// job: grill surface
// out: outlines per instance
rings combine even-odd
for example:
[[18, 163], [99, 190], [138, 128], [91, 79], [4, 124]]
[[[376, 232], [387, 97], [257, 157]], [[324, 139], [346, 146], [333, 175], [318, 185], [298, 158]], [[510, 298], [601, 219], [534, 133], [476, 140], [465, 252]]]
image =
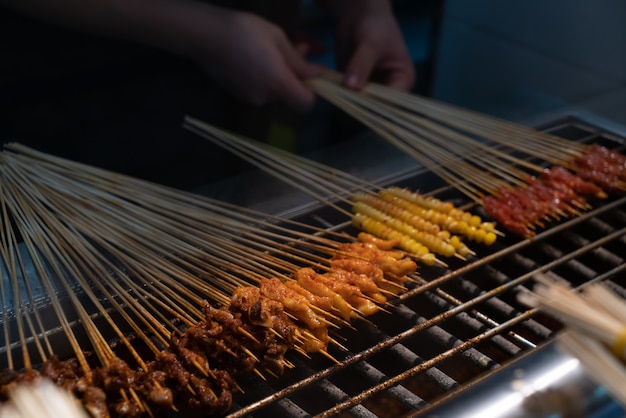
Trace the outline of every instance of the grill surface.
[[[454, 260], [448, 267], [420, 267], [420, 283], [393, 303], [388, 312], [354, 323], [354, 329], [341, 329], [339, 339], [350, 352], [330, 351], [341, 364], [329, 365], [327, 360], [294, 358], [296, 369], [277, 380], [250, 382], [255, 387], [269, 394], [265, 398], [254, 392], [240, 400], [241, 409], [231, 413], [232, 417], [251, 415], [260, 416], [354, 416], [359, 417], [420, 415], [449, 393], [457, 391], [523, 357], [529, 357], [542, 346], [549, 345], [561, 328], [561, 324], [519, 303], [515, 294], [532, 288], [532, 276], [540, 271], [565, 280], [575, 287], [603, 280], [616, 292], [626, 297], [626, 279], [624, 259], [626, 223], [626, 198], [617, 198], [593, 203], [594, 209], [574, 218], [556, 222], [532, 240], [520, 240], [510, 236], [500, 239], [491, 247], [472, 246], [478, 256], [466, 262]], [[576, 118], [566, 117], [542, 128], [561, 137], [585, 143], [598, 143], [620, 151], [624, 141], [621, 136]], [[392, 183], [424, 191], [433, 190], [438, 198], [463, 206], [466, 198], [427, 171], [418, 171]], [[318, 208], [298, 214], [297, 219], [304, 222], [352, 232], [332, 210]]]
[[[574, 218], [558, 221], [529, 241], [506, 236], [491, 246], [471, 245], [478, 255], [466, 261], [452, 259], [447, 267], [421, 267], [417, 283], [381, 312], [364, 320], [354, 321], [351, 328], [341, 328], [335, 337], [348, 351], [331, 346], [328, 352], [339, 362], [335, 364], [325, 357], [314, 355], [309, 359], [291, 352], [288, 356], [295, 366], [282, 376], [262, 379], [254, 374], [238, 381], [245, 393], [237, 395], [230, 417], [257, 416], [350, 416], [361, 417], [418, 415], [449, 394], [501, 369], [512, 362], [551, 342], [562, 326], [557, 322], [517, 302], [516, 293], [532, 288], [532, 276], [540, 271], [565, 280], [575, 287], [603, 280], [619, 294], [626, 297], [626, 265], [621, 254], [626, 254], [626, 198], [614, 198], [593, 203], [594, 209]], [[624, 139], [620, 136], [578, 119], [570, 117], [550, 123], [545, 129], [559, 136], [586, 143], [597, 143], [621, 150]], [[395, 179], [394, 184], [424, 191], [434, 191], [438, 198], [463, 206], [468, 199], [428, 171], [418, 169]], [[329, 207], [312, 206], [292, 215], [298, 221], [355, 234], [345, 217]], [[5, 306], [4, 322], [17, 320], [11, 306]], [[41, 289], [29, 290], [42, 295], [39, 302], [44, 310], [48, 303]], [[52, 343], [59, 329], [49, 329]], [[471, 208], [480, 214], [481, 208]], [[15, 343], [10, 349], [19, 350]], [[1, 350], [6, 354], [6, 343]]]

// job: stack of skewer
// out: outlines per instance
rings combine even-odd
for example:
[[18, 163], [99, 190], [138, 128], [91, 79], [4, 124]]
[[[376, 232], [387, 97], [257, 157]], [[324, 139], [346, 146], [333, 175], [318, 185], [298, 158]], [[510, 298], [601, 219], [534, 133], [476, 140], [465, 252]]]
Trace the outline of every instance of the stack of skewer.
[[[589, 200], [604, 199], [610, 194], [622, 194], [626, 189], [626, 156], [596, 144], [588, 145], [574, 142], [530, 128], [408, 93], [396, 91], [376, 84], [369, 84], [361, 91], [356, 92], [341, 85], [339, 75], [328, 71], [323, 77], [310, 80], [309, 85], [314, 91], [358, 120], [381, 137], [409, 155], [467, 196], [508, 232], [529, 239], [553, 221], [575, 216], [591, 207]], [[357, 183], [363, 185], [346, 174], [266, 146], [257, 144], [207, 125], [196, 119], [187, 116], [184, 126], [242, 157], [318, 199], [327, 202], [328, 196], [342, 197]]]
[[19, 385], [11, 391], [11, 401], [0, 406], [0, 418], [88, 418], [88, 416], [76, 399], [47, 379], [41, 379], [30, 384]]
[[398, 187], [384, 187], [374, 184], [340, 170], [225, 131], [187, 116], [185, 127], [213, 142], [235, 153], [261, 169], [289, 183], [347, 216], [358, 229], [386, 240], [394, 241], [399, 249], [405, 251], [421, 263], [430, 266], [437, 264], [446, 265], [446, 258], [456, 257], [463, 260], [476, 254], [465, 242], [492, 245], [503, 233], [491, 222], [486, 222], [475, 213], [456, 207], [451, 203], [442, 201], [433, 196]]
[[484, 206], [485, 211], [503, 227], [514, 234], [528, 238], [552, 221], [576, 215], [589, 208], [588, 199], [603, 199], [609, 194], [622, 194], [626, 189], [626, 156], [596, 144], [587, 145], [570, 141], [530, 128], [415, 95], [397, 91], [371, 83], [358, 93], [341, 86], [339, 74], [327, 73], [325, 77], [310, 80], [309, 84], [314, 91], [351, 115], [383, 138], [408, 154], [462, 192], [477, 204]]
[[536, 275], [537, 284], [532, 292], [523, 292], [518, 295], [520, 301], [530, 306], [536, 307], [562, 321], [566, 328], [558, 337], [558, 344], [561, 349], [579, 360], [589, 376], [609, 390], [616, 400], [626, 407], [626, 302], [609, 289], [603, 282], [589, 284], [579, 291], [571, 288], [566, 284], [545, 274]]
[[[47, 155], [17, 144], [8, 144], [0, 157], [0, 256], [8, 275], [0, 284], [2, 327], [7, 367], [0, 376], [0, 397], [8, 398], [13, 387], [45, 377], [74, 394], [93, 417], [123, 416], [128, 417], [148, 416], [180, 409], [219, 414], [228, 410], [239, 387], [236, 380], [241, 374], [278, 375], [293, 366], [286, 356], [292, 351], [307, 356], [318, 353], [336, 361], [327, 351], [329, 343], [342, 350], [332, 331], [364, 317], [384, 310], [389, 299], [406, 290], [416, 270], [416, 263], [387, 242], [364, 234], [361, 239], [253, 211]], [[68, 345], [74, 355], [59, 357], [58, 345]], [[61, 338], [53, 344], [49, 337], [50, 327], [60, 330]], [[52, 310], [46, 314], [41, 310], [48, 305]], [[44, 292], [45, 304], [36, 290]]]

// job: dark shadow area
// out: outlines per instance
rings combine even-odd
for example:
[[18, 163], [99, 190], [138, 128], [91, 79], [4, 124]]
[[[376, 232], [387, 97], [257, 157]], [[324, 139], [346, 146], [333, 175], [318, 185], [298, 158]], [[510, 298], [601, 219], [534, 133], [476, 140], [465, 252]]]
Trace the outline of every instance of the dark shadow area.
[[[305, 119], [274, 107], [254, 108], [240, 104], [212, 82], [199, 67], [183, 59], [145, 47], [89, 35], [28, 19], [0, 8], [0, 46], [3, 58], [0, 65], [0, 138], [3, 143], [15, 141], [56, 155], [180, 188], [190, 188], [232, 175], [247, 168], [240, 160], [181, 127], [183, 116], [189, 115], [260, 140], [271, 140], [273, 121], [294, 131], [296, 136], [324, 136], [318, 140], [306, 142], [306, 149], [326, 146], [331, 142], [354, 136], [360, 128], [347, 118], [331, 111], [323, 104]], [[433, 66], [432, 53], [416, 65], [421, 76], [416, 89], [427, 94]], [[426, 13], [437, 22], [432, 29], [436, 30], [441, 12], [441, 2], [420, 2], [419, 13]], [[408, 2], [397, 2], [404, 19], [418, 12], [418, 5]], [[315, 128], [324, 125], [324, 131]]]

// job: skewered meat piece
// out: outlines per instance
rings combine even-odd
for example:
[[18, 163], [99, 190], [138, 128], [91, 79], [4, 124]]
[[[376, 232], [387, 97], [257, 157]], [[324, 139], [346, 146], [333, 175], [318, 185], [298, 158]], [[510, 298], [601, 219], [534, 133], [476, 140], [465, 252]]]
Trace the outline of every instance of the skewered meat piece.
[[626, 180], [626, 159], [624, 155], [617, 152], [612, 151], [605, 147], [595, 144], [589, 147], [587, 151], [574, 159], [574, 161], [578, 167], [586, 167], [606, 174], [617, 179]]
[[601, 170], [596, 170], [594, 167], [579, 167], [577, 172], [581, 177], [598, 185], [604, 190], [610, 193], [621, 194], [626, 190], [626, 182], [616, 177], [616, 176]]
[[518, 214], [513, 207], [511, 207], [504, 202], [492, 196], [483, 196], [483, 205], [486, 213], [502, 225], [508, 230], [514, 234], [528, 238], [532, 237], [536, 234], [522, 218]]
[[[157, 388], [165, 386], [175, 389], [174, 397], [176, 405], [180, 405], [190, 409], [199, 408], [207, 415], [223, 413], [231, 407], [232, 401], [232, 387], [234, 383], [229, 373], [224, 370], [211, 370], [209, 377], [199, 376], [202, 371], [197, 369], [193, 363], [184, 364], [195, 357], [189, 356], [189, 352], [185, 352], [185, 344], [190, 342], [187, 336], [180, 339], [173, 338], [170, 349], [160, 352], [154, 362], [149, 365], [152, 372], [163, 372], [166, 378], [162, 379], [161, 375], [153, 373], [153, 377], [159, 379], [150, 383]], [[160, 404], [169, 402], [167, 392], [157, 393], [153, 392], [155, 388], [146, 388], [145, 380], [140, 388], [151, 390], [156, 397]], [[189, 357], [182, 361], [177, 354], [183, 352]], [[165, 400], [159, 397], [165, 395]]]
[[580, 155], [573, 159], [572, 165], [580, 177], [596, 184], [607, 192], [621, 194], [626, 190], [626, 157], [622, 154], [612, 151], [605, 147], [595, 144], [588, 148], [587, 152]]
[[587, 181], [566, 169], [559, 166], [558, 166], [543, 170], [541, 175], [541, 179], [546, 185], [556, 187], [556, 184], [561, 183], [572, 189], [577, 193], [583, 196], [592, 196], [603, 199], [607, 197], [606, 193], [594, 183]]
[[372, 263], [370, 261], [358, 258], [337, 258], [330, 261], [331, 269], [337, 269], [350, 271], [360, 275], [364, 275], [378, 285], [384, 281], [384, 274], [381, 268], [378, 267]]
[[378, 310], [378, 306], [364, 297], [358, 287], [335, 280], [324, 274], [319, 274], [310, 268], [302, 268], [296, 272], [295, 277], [304, 287], [313, 292], [325, 296], [331, 297], [336, 308], [340, 311], [343, 318], [347, 320], [355, 316], [355, 310], [364, 315], [369, 315]]
[[329, 272], [325, 274], [329, 279], [348, 284], [357, 287], [362, 294], [372, 299], [379, 304], [384, 304], [387, 299], [380, 291], [380, 289], [374, 280], [365, 274], [360, 274], [351, 270], [337, 268], [335, 264], [335, 268], [331, 268]]
[[304, 296], [284, 285], [282, 281], [276, 278], [270, 279], [261, 279], [259, 286], [261, 295], [279, 302], [283, 305], [285, 310], [303, 322], [308, 328], [312, 329], [326, 327], [328, 324], [326, 320], [312, 310], [308, 301]]
[[378, 248], [382, 250], [392, 250], [399, 245], [401, 240], [399, 238], [391, 239], [384, 239], [380, 238], [368, 233], [360, 232], [358, 235], [358, 240], [362, 242], [375, 245]]
[[379, 290], [392, 293], [397, 293], [405, 288], [403, 285], [386, 279], [382, 270], [378, 267], [367, 260], [356, 258], [341, 258], [331, 260], [331, 268], [335, 268], [354, 272], [355, 273], [366, 276], [375, 283]]
[[317, 281], [316, 280], [317, 273], [311, 268], [301, 268], [294, 273], [294, 277], [302, 287], [316, 295], [330, 298], [333, 304], [333, 307], [337, 309], [343, 319], [348, 320], [354, 316], [352, 306], [340, 295], [324, 284]]
[[[284, 312], [282, 303], [263, 296], [259, 288], [250, 286], [237, 288], [233, 293], [231, 300], [230, 309], [236, 311], [247, 313], [250, 324], [259, 326], [263, 328], [271, 328], [278, 332], [282, 338], [284, 344], [288, 346], [292, 346], [294, 342], [298, 329], [295, 325]], [[264, 330], [253, 330], [251, 332], [259, 332]], [[252, 329], [247, 327], [245, 329]]]
[[[144, 409], [129, 393], [135, 389], [135, 381], [137, 376], [141, 371], [132, 370], [126, 362], [116, 357], [106, 366], [94, 369], [93, 374], [93, 382], [91, 387], [102, 389], [106, 397], [106, 401], [109, 406], [109, 412], [114, 417], [127, 417], [129, 418], [140, 417], [144, 414]], [[96, 399], [101, 395], [95, 393]]]
[[[181, 411], [185, 416], [192, 416], [200, 414], [203, 416], [222, 415], [229, 410], [232, 404], [232, 393], [229, 389], [232, 384], [232, 380], [228, 374], [222, 371], [217, 371], [216, 379], [214, 383], [208, 379], [193, 374], [190, 379], [190, 390], [186, 391], [186, 396], [180, 401]], [[219, 395], [215, 394], [215, 390], [219, 391]]]
[[181, 339], [182, 346], [196, 347], [205, 354], [212, 368], [226, 370], [236, 370], [242, 373], [252, 372], [258, 363], [258, 359], [249, 355], [241, 338], [243, 338], [238, 330], [242, 327], [241, 313], [234, 314], [225, 309], [216, 309], [207, 304], [205, 308], [205, 320], [189, 328]]
[[198, 371], [205, 375], [210, 374], [210, 369], [208, 359], [202, 349], [194, 344], [193, 339], [187, 337], [187, 333], [180, 339], [173, 335], [170, 339], [169, 348], [176, 355], [187, 370], [194, 371]]
[[398, 281], [404, 282], [408, 274], [414, 273], [417, 269], [417, 264], [412, 260], [399, 251], [385, 251], [381, 250], [371, 243], [356, 242], [341, 244], [332, 259], [351, 258], [357, 258], [367, 260], [382, 270], [386, 277]]
[[[284, 314], [280, 317], [273, 317], [273, 328], [257, 326], [251, 326], [244, 324], [245, 331], [255, 339], [249, 343], [248, 348], [261, 360], [261, 366], [270, 370], [279, 375], [283, 374], [287, 363], [284, 357], [287, 351], [293, 348], [296, 340], [298, 327]], [[261, 301], [254, 306], [262, 306]]]
[[[263, 303], [268, 304], [270, 299], [265, 299], [262, 303], [259, 288], [250, 286], [239, 286], [233, 292], [230, 302], [230, 309], [241, 312], [247, 313], [250, 321], [253, 324], [266, 327], [273, 327], [272, 312], [270, 307], [266, 305], [265, 309], [262, 308]], [[282, 305], [278, 308], [282, 311]]]
[[512, 208], [516, 208], [519, 218], [530, 225], [541, 224], [541, 221], [550, 215], [554, 202], [542, 200], [534, 200], [527, 187], [517, 187], [519, 188], [502, 189], [498, 191], [499, 198]]
[[120, 359], [115, 359], [106, 367], [101, 367], [94, 370], [93, 379], [94, 385], [102, 388], [107, 392], [118, 392], [121, 390], [127, 390], [134, 386], [136, 375], [137, 373], [129, 367], [127, 363]]
[[305, 289], [301, 286], [294, 280], [288, 280], [283, 283], [286, 287], [302, 295], [308, 300], [310, 304], [319, 308], [325, 311], [329, 312], [333, 309], [332, 300], [328, 297], [320, 296], [316, 295]]
[[168, 411], [172, 409], [174, 401], [174, 395], [171, 389], [166, 386], [166, 382], [167, 376], [165, 372], [161, 370], [151, 370], [141, 376], [138, 380], [137, 391], [144, 396], [149, 405]]
[[81, 400], [84, 407], [89, 413], [92, 418], [107, 418], [110, 416], [105, 392], [100, 388], [93, 386], [86, 386], [82, 392], [82, 398]]
[[63, 361], [59, 360], [58, 356], [53, 356], [44, 362], [40, 372], [42, 376], [47, 378], [57, 385], [64, 387], [71, 392], [75, 392], [78, 379], [82, 376], [82, 372], [79, 367], [77, 359], [73, 358]]
[[[246, 298], [233, 298], [244, 304], [216, 309], [208, 305], [205, 309], [207, 320], [187, 330], [181, 339], [187, 347], [196, 347], [205, 353], [214, 370], [224, 370], [237, 374], [253, 371], [258, 366], [268, 366], [278, 373], [282, 373], [285, 366], [284, 353], [293, 346], [294, 336], [296, 328], [287, 317], [280, 306], [272, 303], [259, 295], [255, 303], [254, 298], [255, 292], [245, 292]], [[256, 325], [247, 320], [249, 313], [266, 318], [266, 323], [262, 325]], [[264, 313], [255, 313], [258, 308], [261, 312], [264, 308], [269, 310]], [[271, 323], [274, 333], [267, 325]]]
[[134, 418], [139, 418], [145, 416], [143, 408], [131, 397], [120, 397], [114, 401], [110, 399], [107, 401], [109, 405], [109, 409], [111, 416], [115, 417]]
[[593, 195], [597, 197], [602, 197], [603, 193], [598, 187], [573, 174], [561, 167], [555, 167], [551, 169], [546, 169], [539, 178], [531, 178], [526, 187], [504, 188], [497, 191], [496, 196], [483, 196], [483, 205], [486, 212], [513, 233], [528, 238], [535, 235], [534, 226], [544, 227], [544, 221], [578, 212], [578, 209], [586, 205], [585, 196]]
[[172, 351], [164, 350], [157, 355], [155, 361], [150, 364], [150, 369], [154, 371], [158, 370], [163, 372], [167, 377], [166, 383], [168, 387], [177, 388], [186, 388], [189, 384], [191, 374], [184, 366], [178, 357]]
[[[260, 289], [253, 287], [243, 287], [235, 290], [230, 308], [244, 312], [255, 318], [262, 318], [249, 322], [265, 327], [271, 327], [281, 335], [281, 341], [275, 341], [273, 345], [263, 341], [276, 336], [272, 333], [259, 338], [258, 330], [246, 328], [259, 340], [261, 345], [267, 346], [264, 362], [273, 370], [281, 374], [284, 368], [283, 354], [298, 342], [300, 348], [306, 352], [318, 352], [326, 349], [329, 338], [326, 326], [313, 329], [307, 332], [291, 321], [284, 312], [282, 303], [260, 295]], [[316, 296], [298, 285], [295, 281], [288, 280], [283, 283], [287, 288], [307, 293], [306, 299], [310, 301], [324, 302], [315, 306], [320, 307], [328, 305], [329, 309], [332, 308], [329, 298]]]
[[316, 279], [343, 297], [353, 308], [357, 312], [361, 315], [366, 316], [371, 315], [377, 312], [380, 308], [376, 304], [364, 295], [359, 286], [350, 283], [346, 278], [349, 273], [341, 274], [337, 270], [333, 270], [325, 274], [318, 274]]

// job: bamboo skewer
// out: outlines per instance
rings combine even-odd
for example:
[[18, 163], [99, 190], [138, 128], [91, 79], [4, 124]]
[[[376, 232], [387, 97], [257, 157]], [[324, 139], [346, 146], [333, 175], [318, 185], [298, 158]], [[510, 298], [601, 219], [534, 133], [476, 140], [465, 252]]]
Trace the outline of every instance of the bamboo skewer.
[[[432, 100], [394, 90], [375, 84], [369, 84], [360, 92], [351, 91], [341, 86], [339, 74], [328, 72], [321, 78], [309, 80], [312, 89], [368, 126], [381, 136], [416, 159], [477, 202], [483, 194], [494, 194], [499, 188], [518, 184], [534, 173], [540, 172], [542, 167], [514, 156], [513, 150], [562, 167], [570, 167], [572, 158], [580, 155], [587, 150], [587, 146], [571, 142], [543, 132]], [[465, 179], [455, 173], [464, 173], [472, 177], [472, 181], [478, 188], [471, 187]], [[504, 184], [497, 182], [497, 177], [506, 180]]]
[[47, 380], [41, 380], [30, 384], [22, 384], [13, 389], [11, 395], [11, 403], [5, 403], [0, 406], [0, 418], [30, 418], [34, 417], [43, 418], [53, 418], [57, 417], [72, 418], [88, 418], [88, 414], [78, 404], [76, 399], [57, 387], [51, 382]]
[[[63, 254], [60, 251], [64, 248], [71, 250], [80, 247], [81, 251], [74, 251], [74, 255], [83, 254], [83, 257], [92, 252], [80, 241], [76, 240], [69, 245], [64, 245], [57, 243], [48, 247], [52, 251], [56, 252], [56, 255], [52, 255], [48, 258], [55, 258], [60, 260], [64, 260], [62, 264], [69, 273], [80, 280], [81, 276], [80, 271], [85, 271], [85, 267], [81, 269], [71, 261], [67, 253]], [[109, 317], [104, 308], [100, 303], [97, 296], [92, 292], [89, 284], [83, 281], [81, 285], [83, 289], [107, 319], [113, 328], [117, 330], [117, 335], [125, 342], [124, 334], [118, 329], [113, 320]], [[63, 231], [63, 226], [57, 223], [55, 228], [47, 231], [43, 231], [39, 234], [41, 238], [41, 242], [49, 240], [45, 237], [52, 237], [56, 236], [58, 240], [65, 240], [71, 235], [71, 231], [67, 230], [61, 235], [57, 231]], [[103, 359], [110, 359], [113, 355], [108, 349], [108, 345], [102, 343], [102, 338], [93, 334], [96, 341], [94, 344], [102, 350], [100, 354]], [[117, 304], [113, 296], [105, 291], [105, 294], [110, 303]], [[131, 325], [139, 335], [143, 334], [140, 327], [131, 322]], [[73, 298], [74, 304], [76, 308], [82, 311], [82, 303]], [[104, 270], [95, 273], [101, 277], [107, 277], [107, 272]], [[87, 258], [87, 264], [98, 267], [98, 263], [91, 262]], [[75, 294], [66, 286], [66, 290], [71, 297]], [[83, 318], [87, 322], [92, 330], [96, 327], [91, 324], [89, 320]], [[57, 276], [62, 276], [66, 274], [58, 269]], [[36, 219], [36, 215], [32, 214], [27, 219]], [[30, 202], [31, 207], [36, 207], [36, 203]], [[99, 285], [99, 280], [94, 280], [93, 283]], [[115, 306], [123, 313], [118, 304]], [[82, 312], [83, 317], [88, 315], [84, 312]], [[133, 352], [132, 348], [128, 343], [129, 349]], [[36, 226], [31, 221], [31, 227]], [[144, 340], [149, 340], [145, 335]], [[119, 293], [123, 297], [125, 293]], [[23, 206], [28, 206], [24, 202]], [[100, 290], [105, 290], [101, 286]], [[139, 358], [135, 353], [135, 358]], [[63, 285], [67, 282], [62, 281]]]
[[[540, 158], [546, 155], [546, 151], [560, 150], [572, 157], [585, 150], [585, 146], [581, 144], [575, 144], [556, 136], [491, 116], [435, 100], [413, 95], [408, 95], [378, 84], [368, 84], [363, 91], [366, 95], [374, 97], [379, 100], [425, 115], [438, 121], [445, 125], [452, 125], [457, 129], [481, 136], [490, 133], [489, 139], [493, 141], [523, 152], [533, 149], [532, 154]], [[328, 71], [324, 77], [334, 84], [339, 84], [340, 75]], [[552, 164], [561, 164], [564, 160], [558, 157], [559, 153], [555, 154], [550, 153], [550, 158], [555, 158]]]
[[626, 326], [626, 302], [611, 291], [605, 283], [600, 282], [587, 285], [579, 292], [560, 282], [551, 279], [543, 274], [536, 276], [537, 284], [533, 292], [522, 293], [518, 296], [523, 303], [539, 308], [563, 322], [566, 328], [558, 338], [558, 345], [562, 350], [579, 359], [588, 374], [598, 383], [605, 386], [617, 400], [626, 405]]
[[[327, 72], [320, 77], [306, 80], [312, 90], [356, 119], [379, 136], [414, 159], [471, 199], [475, 205], [482, 205], [487, 213], [517, 235], [528, 239], [536, 234], [536, 229], [546, 227], [545, 222], [577, 215], [590, 207], [586, 198], [606, 198], [608, 194], [626, 191], [626, 173], [623, 169], [624, 162], [619, 154], [597, 144], [587, 145], [566, 140], [547, 133], [408, 93], [396, 91], [377, 84], [368, 84], [359, 92], [342, 86], [340, 74]], [[192, 119], [187, 119], [185, 124], [194, 126], [192, 130], [209, 131]], [[546, 208], [555, 205], [553, 211]]]
[[[316, 198], [321, 195], [332, 193], [332, 198], [340, 202], [352, 204], [353, 212], [356, 208], [354, 196], [360, 194], [375, 196], [376, 192], [381, 192], [380, 186], [370, 185], [351, 175], [313, 161], [239, 136], [208, 125], [188, 116], [185, 120], [185, 127], [213, 141], [230, 150], [236, 149], [239, 155], [245, 154], [251, 156], [250, 160], [263, 170], [267, 165], [272, 167], [273, 172], [280, 172], [279, 178], [290, 184], [294, 183], [293, 179], [297, 179], [298, 188]], [[385, 222], [379, 218], [372, 220], [356, 221], [370, 228], [382, 228]], [[412, 248], [411, 253], [420, 254], [423, 249], [418, 242], [407, 242], [406, 248]], [[434, 253], [441, 245], [436, 244], [440, 237], [428, 237], [427, 241]], [[473, 252], [463, 247], [464, 254], [455, 254], [462, 259]], [[502, 176], [512, 179], [510, 170], [502, 170]], [[438, 264], [445, 265], [440, 259], [426, 260], [427, 264], [433, 262]], [[421, 235], [417, 240], [423, 243], [426, 237]], [[517, 180], [525, 176], [521, 173], [517, 172]], [[371, 119], [371, 123], [381, 123], [376, 119]], [[480, 179], [483, 173], [477, 173], [476, 178]], [[439, 149], [435, 148], [431, 152], [438, 153]], [[394, 230], [399, 228], [400, 224], [395, 224]], [[398, 128], [390, 125], [390, 130]], [[333, 184], [332, 188], [327, 187], [327, 184]], [[493, 187], [493, 180], [488, 184]], [[448, 254], [450, 250], [446, 250], [444, 254]], [[493, 165], [499, 164], [494, 161]]]
[[[276, 229], [279, 232], [285, 234], [293, 234], [295, 239], [308, 237], [308, 240], [315, 241], [315, 237], [310, 233], [304, 232], [299, 233], [284, 227], [275, 226], [270, 216], [253, 212], [220, 202], [208, 201], [197, 196], [193, 196], [188, 202], [197, 205], [202, 209], [206, 209], [230, 216], [213, 221], [212, 217], [203, 221], [211, 223], [222, 228], [226, 224], [232, 224], [237, 219], [243, 222], [236, 223], [240, 228], [251, 222], [258, 224], [261, 228], [256, 231], [262, 231], [269, 227]], [[168, 202], [167, 195], [149, 200], [144, 200], [143, 204], [148, 203], [153, 211], [157, 206], [163, 207], [164, 211], [157, 210], [157, 212], [167, 215], [170, 218], [182, 210], [179, 202], [174, 202], [179, 206], [163, 206], [164, 202]], [[124, 189], [109, 189], [107, 184], [98, 184], [105, 190], [122, 195], [129, 195], [128, 199], [132, 202], [132, 196], [135, 190], [130, 188]], [[287, 222], [292, 224], [296, 228], [310, 230], [314, 234], [321, 231], [329, 234], [329, 231], [314, 228], [310, 226], [281, 219], [281, 222]], [[148, 184], [142, 184], [136, 186], [141, 187], [142, 191], [155, 186]], [[269, 222], [258, 223], [259, 217], [265, 217], [269, 219]], [[194, 219], [199, 219], [192, 213], [185, 212], [185, 216], [190, 216]], [[142, 199], [150, 199], [150, 195], [142, 194]], [[325, 240], [324, 244], [332, 243], [332, 241]], [[197, 229], [199, 224], [190, 226]], [[183, 221], [183, 218], [176, 218], [177, 221]], [[136, 179], [128, 179], [130, 182]], [[182, 203], [188, 203], [184, 199]], [[204, 212], [201, 212], [202, 216], [204, 216]], [[250, 213], [250, 218], [246, 213]], [[126, 183], [126, 177], [123, 182]]]
[[[93, 371], [84, 351], [90, 348], [79, 345], [76, 333], [85, 332], [99, 364], [106, 367], [118, 360], [105, 337], [107, 331], [115, 336], [140, 369], [147, 370], [147, 361], [125, 334], [127, 328], [155, 355], [168, 346], [172, 330], [181, 333], [174, 320], [191, 327], [204, 318], [203, 308], [206, 301], [226, 306], [234, 289], [259, 284], [263, 278], [276, 277], [284, 281], [304, 265], [323, 271], [330, 271], [330, 256], [337, 254], [340, 243], [356, 240], [341, 233], [297, 223], [154, 185], [150, 183], [63, 160], [11, 143], [0, 157], [0, 191], [3, 225], [0, 238], [5, 245], [0, 253], [12, 277], [11, 283], [32, 280], [31, 273], [19, 278], [15, 266], [22, 264], [15, 234], [25, 238], [21, 244], [35, 268], [36, 279], [50, 298], [56, 322], [79, 362], [83, 373], [89, 378]], [[38, 336], [29, 316], [26, 325], [20, 325], [20, 346], [27, 347], [26, 330], [30, 330], [42, 361], [55, 355], [54, 347], [50, 346], [44, 328]], [[333, 330], [349, 322], [335, 307], [329, 311], [310, 305], [322, 324]], [[149, 406], [133, 389], [120, 391], [119, 396], [151, 415]], [[318, 339], [306, 330], [298, 340], [303, 346]], [[210, 378], [213, 373], [200, 363], [191, 361], [202, 375]], [[259, 345], [259, 340], [241, 326], [238, 333]], [[99, 324], [85, 306], [85, 299], [98, 314]], [[259, 363], [255, 353], [243, 347], [244, 355]], [[31, 292], [27, 287], [28, 305], [35, 305]], [[2, 286], [0, 297], [8, 298], [7, 289]], [[377, 301], [373, 297], [363, 294], [363, 301]], [[328, 341], [342, 348], [339, 342], [329, 336]], [[352, 318], [362, 317], [355, 307]], [[30, 365], [28, 351], [24, 351], [25, 361]], [[403, 285], [390, 281], [401, 292]], [[388, 297], [398, 293], [381, 290]], [[76, 324], [68, 318], [71, 314], [76, 315]], [[333, 358], [323, 348], [320, 354]], [[34, 309], [36, 323], [40, 319]], [[295, 322], [299, 319], [288, 313]], [[10, 337], [5, 327], [7, 342]]]

